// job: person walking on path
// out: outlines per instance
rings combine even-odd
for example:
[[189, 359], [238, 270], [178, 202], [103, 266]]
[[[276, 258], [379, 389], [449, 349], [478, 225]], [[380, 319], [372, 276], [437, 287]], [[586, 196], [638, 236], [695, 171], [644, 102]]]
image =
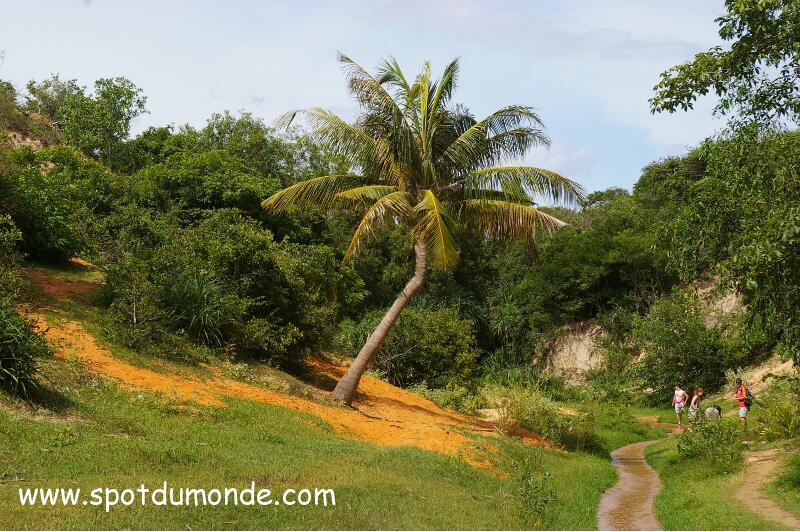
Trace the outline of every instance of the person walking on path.
[[682, 430], [682, 416], [685, 405], [689, 398], [687, 392], [684, 391], [680, 386], [676, 384], [672, 402], [677, 419], [678, 423], [678, 428]]
[[749, 409], [748, 391], [747, 387], [743, 385], [741, 377], [735, 380], [736, 386], [735, 398], [738, 402], [738, 411], [740, 422], [742, 427], [746, 432], [747, 426], [747, 417]]
[[704, 391], [702, 387], [696, 387], [694, 393], [694, 394], [690, 402], [689, 409], [689, 416], [691, 420], [694, 420], [696, 417], [700, 407], [700, 403], [704, 396]]

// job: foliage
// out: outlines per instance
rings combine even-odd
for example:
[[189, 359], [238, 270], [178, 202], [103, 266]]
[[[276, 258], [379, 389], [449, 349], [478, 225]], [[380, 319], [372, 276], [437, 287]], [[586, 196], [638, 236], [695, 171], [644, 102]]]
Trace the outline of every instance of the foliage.
[[525, 523], [531, 528], [540, 528], [545, 514], [551, 504], [556, 501], [555, 487], [551, 473], [544, 468], [540, 451], [536, 454], [528, 454], [522, 455], [511, 465], [515, 472], [514, 495], [519, 501], [519, 507]]
[[492, 391], [487, 391], [494, 397], [498, 407], [500, 417], [499, 426], [507, 428], [516, 424], [535, 432], [548, 440], [562, 444], [574, 450], [580, 450], [598, 447], [597, 435], [594, 431], [595, 418], [593, 414], [584, 410], [565, 410], [536, 388], [528, 387], [496, 388]]
[[22, 396], [27, 396], [37, 384], [34, 379], [37, 368], [37, 359], [52, 354], [45, 340], [34, 333], [30, 324], [21, 316], [17, 312], [15, 304], [7, 297], [3, 295], [0, 299], [0, 387], [4, 388], [14, 394]]
[[424, 384], [418, 384], [408, 387], [409, 390], [430, 400], [443, 407], [469, 414], [474, 414], [476, 410], [487, 406], [486, 400], [479, 392], [472, 388], [452, 383], [443, 388], [429, 388]]
[[683, 432], [679, 434], [677, 447], [679, 455], [686, 459], [697, 459], [707, 464], [716, 466], [720, 471], [731, 471], [742, 465], [742, 455], [744, 447], [740, 439], [740, 430], [738, 421], [733, 418], [706, 418], [702, 415], [698, 415], [690, 424], [690, 430]]
[[771, 385], [769, 389], [759, 394], [756, 403], [759, 412], [756, 431], [764, 438], [768, 440], [788, 439], [800, 436], [800, 377], [793, 375]]
[[22, 234], [21, 249], [33, 258], [56, 262], [66, 260], [84, 248], [85, 241], [75, 224], [77, 214], [81, 208], [79, 203], [64, 194], [64, 184], [55, 173], [41, 170], [27, 147], [20, 150], [23, 158], [29, 159], [24, 166], [19, 167], [9, 175], [0, 175], [0, 205], [10, 216]]
[[143, 207], [161, 210], [177, 209], [187, 221], [199, 218], [204, 211], [223, 208], [237, 208], [250, 213], [258, 212], [261, 199], [279, 188], [278, 180], [257, 177], [243, 161], [222, 150], [196, 152], [179, 152], [170, 156], [163, 162], [146, 167], [133, 176], [133, 183], [136, 203]]
[[[243, 354], [278, 361], [296, 358], [325, 342], [340, 306], [359, 299], [358, 283], [347, 270], [337, 271], [335, 258], [325, 246], [300, 246], [274, 242], [271, 233], [252, 220], [233, 210], [218, 209], [197, 225], [181, 228], [157, 218], [126, 219], [133, 223], [121, 225], [123, 236], [111, 260], [104, 265], [108, 273], [106, 295], [119, 325], [141, 333], [134, 337], [142, 341], [153, 340], [165, 328], [182, 331], [212, 347], [228, 347]], [[337, 300], [336, 292], [344, 292]]]
[[108, 164], [112, 161], [116, 147], [129, 136], [131, 120], [145, 112], [146, 97], [142, 96], [142, 91], [130, 81], [121, 77], [111, 79], [99, 79], [94, 83], [94, 95], [86, 95], [82, 90], [65, 98], [61, 111], [64, 117], [63, 135], [67, 141], [88, 155], [98, 157]]
[[656, 94], [650, 102], [654, 112], [691, 109], [697, 97], [712, 92], [720, 97], [715, 111], [723, 114], [739, 112], [742, 118], [771, 123], [784, 119], [795, 120], [800, 116], [800, 56], [796, 44], [800, 36], [800, 7], [795, 0], [725, 0], [727, 12], [716, 19], [719, 26], [719, 36], [730, 43], [730, 50], [718, 46], [698, 54], [689, 62], [672, 68], [663, 73], [655, 88]]
[[18, 296], [23, 283], [19, 262], [21, 257], [16, 248], [18, 242], [22, 239], [22, 235], [8, 215], [0, 215], [0, 294], [12, 301]]
[[786, 350], [797, 353], [800, 346], [800, 197], [800, 187], [795, 170], [800, 162], [799, 136], [798, 132], [772, 133], [750, 128], [707, 146], [708, 168], [707, 176], [692, 186], [689, 200], [669, 227], [672, 266], [686, 279], [693, 277], [697, 271], [719, 264], [725, 282], [733, 286], [742, 297], [750, 317], [750, 325], [760, 328], [768, 347], [783, 346]]
[[[444, 388], [449, 385], [457, 387], [466, 384], [475, 375], [479, 352], [476, 347], [472, 323], [458, 318], [456, 313], [447, 308], [429, 309], [416, 307], [407, 309], [400, 317], [375, 357], [374, 367], [387, 376], [388, 380], [398, 386], [409, 386], [423, 384], [432, 388]], [[383, 310], [375, 310], [365, 314], [359, 322], [345, 321], [334, 343], [343, 354], [354, 356], [383, 316]]]
[[637, 372], [652, 404], [662, 404], [669, 399], [676, 384], [688, 389], [699, 386], [709, 390], [718, 389], [725, 381], [725, 370], [736, 366], [737, 357], [736, 346], [723, 337], [719, 331], [706, 325], [697, 294], [689, 289], [681, 290], [675, 289], [670, 298], [660, 300], [653, 304], [647, 317], [634, 317], [633, 335], [644, 354], [637, 365]]

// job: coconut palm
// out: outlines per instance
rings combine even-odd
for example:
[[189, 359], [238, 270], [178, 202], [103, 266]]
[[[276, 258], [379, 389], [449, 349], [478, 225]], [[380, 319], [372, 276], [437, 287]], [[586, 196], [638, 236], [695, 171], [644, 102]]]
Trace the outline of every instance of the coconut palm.
[[283, 189], [263, 202], [265, 208], [276, 212], [290, 205], [332, 207], [336, 204], [358, 210], [361, 218], [343, 259], [350, 262], [373, 233], [386, 224], [406, 224], [414, 244], [416, 265], [414, 274], [370, 336], [333, 391], [333, 399], [350, 405], [361, 377], [404, 308], [422, 288], [429, 268], [452, 269], [459, 260], [459, 249], [453, 234], [457, 224], [482, 232], [486, 238], [523, 237], [533, 247], [540, 228], [550, 232], [566, 224], [537, 208], [534, 198], [541, 197], [553, 202], [574, 203], [582, 197], [582, 187], [553, 171], [529, 166], [506, 165], [521, 158], [533, 147], [550, 145], [541, 121], [531, 107], [507, 106], [478, 121], [463, 106], [451, 103], [460, 67], [456, 59], [446, 66], [439, 80], [432, 79], [428, 62], [412, 83], [406, 78], [395, 59], [384, 61], [374, 76], [347, 56], [340, 55], [350, 90], [362, 111], [352, 124], [321, 108], [290, 112], [279, 119], [279, 125], [288, 126], [299, 112], [305, 114], [310, 130], [309, 135], [321, 145], [350, 161], [352, 172], [311, 178]]

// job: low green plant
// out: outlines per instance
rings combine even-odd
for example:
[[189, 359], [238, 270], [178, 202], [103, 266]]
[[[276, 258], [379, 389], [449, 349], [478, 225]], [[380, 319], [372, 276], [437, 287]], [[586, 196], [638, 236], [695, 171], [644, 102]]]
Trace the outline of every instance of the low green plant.
[[556, 499], [555, 486], [551, 473], [543, 468], [542, 457], [542, 450], [520, 456], [513, 462], [512, 467], [516, 474], [514, 478], [513, 493], [518, 502], [517, 507], [523, 519], [530, 529], [540, 528], [547, 511]]
[[699, 459], [705, 463], [712, 464], [722, 471], [731, 471], [741, 466], [744, 447], [740, 439], [740, 430], [738, 421], [734, 419], [705, 418], [704, 416], [699, 416], [690, 423], [690, 429], [678, 435], [677, 453], [684, 459]]
[[597, 435], [594, 431], [595, 416], [590, 412], [573, 408], [564, 408], [536, 388], [529, 387], [525, 388], [507, 388], [499, 389], [494, 392], [495, 401], [498, 406], [501, 428], [518, 424], [524, 428], [531, 430], [548, 439], [575, 450], [599, 447]]
[[1, 298], [0, 303], [0, 386], [14, 394], [26, 397], [36, 385], [34, 378], [37, 368], [37, 359], [51, 354], [49, 347], [43, 338], [34, 333], [30, 324], [21, 316], [17, 313], [14, 303], [7, 298]]
[[476, 410], [486, 407], [487, 403], [485, 397], [473, 388], [462, 386], [455, 384], [451, 384], [443, 388], [428, 388], [423, 382], [409, 387], [409, 390], [431, 400], [440, 406], [469, 414], [473, 414]]

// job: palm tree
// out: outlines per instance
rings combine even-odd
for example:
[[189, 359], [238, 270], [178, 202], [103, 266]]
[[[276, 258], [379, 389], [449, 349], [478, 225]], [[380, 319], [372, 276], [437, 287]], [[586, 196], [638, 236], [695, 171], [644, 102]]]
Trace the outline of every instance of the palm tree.
[[332, 393], [335, 400], [350, 405], [361, 377], [405, 307], [423, 286], [428, 268], [451, 269], [459, 261], [459, 250], [452, 233], [457, 224], [482, 232], [488, 238], [523, 237], [534, 247], [539, 226], [550, 232], [566, 224], [538, 209], [534, 200], [538, 195], [554, 202], [574, 203], [584, 196], [580, 185], [552, 171], [534, 167], [504, 165], [523, 156], [533, 147], [550, 145], [541, 121], [531, 107], [507, 106], [478, 121], [463, 106], [451, 103], [459, 71], [458, 59], [447, 65], [438, 81], [432, 79], [429, 62], [411, 84], [394, 58], [384, 61], [374, 76], [348, 57], [340, 54], [350, 91], [360, 105], [361, 113], [352, 124], [321, 108], [290, 112], [279, 119], [278, 124], [287, 127], [298, 113], [304, 113], [310, 125], [309, 135], [319, 144], [344, 157], [351, 163], [352, 172], [309, 179], [285, 188], [263, 202], [263, 208], [278, 211], [290, 205], [331, 207], [338, 204], [358, 209], [362, 216], [343, 258], [350, 261], [374, 231], [386, 224], [407, 224], [414, 243], [416, 271], [368, 339]]

